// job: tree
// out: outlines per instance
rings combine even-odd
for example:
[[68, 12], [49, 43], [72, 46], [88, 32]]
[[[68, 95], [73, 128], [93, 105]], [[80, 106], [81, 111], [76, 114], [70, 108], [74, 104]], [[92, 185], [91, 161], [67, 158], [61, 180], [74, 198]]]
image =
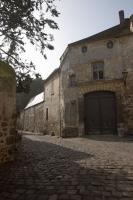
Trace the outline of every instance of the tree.
[[31, 98], [37, 95], [42, 92], [43, 92], [44, 88], [44, 79], [43, 81], [41, 77], [36, 77], [35, 80], [34, 78], [30, 84], [30, 90], [28, 94], [23, 92], [19, 93], [17, 93], [16, 98], [17, 112], [19, 112], [24, 109], [24, 108], [27, 104]]
[[[27, 40], [39, 50], [42, 55], [46, 58], [45, 49], [47, 48], [53, 51], [54, 47], [51, 43], [54, 37], [46, 32], [47, 26], [53, 29], [58, 29], [58, 25], [53, 19], [53, 17], [58, 17], [59, 13], [56, 8], [55, 4], [55, 0], [1, 0], [0, 7], [0, 59], [7, 62], [14, 67], [15, 71], [16, 71], [18, 91], [19, 92], [26, 89], [27, 91], [28, 86], [31, 81], [31, 77], [29, 74], [31, 70], [35, 71], [35, 67], [32, 62], [28, 63], [21, 60], [21, 53], [26, 52], [24, 47]], [[48, 13], [48, 18], [47, 16]]]

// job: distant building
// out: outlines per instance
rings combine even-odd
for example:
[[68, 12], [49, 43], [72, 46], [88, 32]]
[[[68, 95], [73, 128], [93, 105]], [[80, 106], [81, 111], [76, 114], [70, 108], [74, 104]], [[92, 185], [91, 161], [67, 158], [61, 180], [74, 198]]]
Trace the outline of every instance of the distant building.
[[44, 122], [44, 133], [53, 135], [57, 135], [60, 136], [60, 87], [59, 82], [60, 74], [60, 70], [59, 68], [55, 70], [54, 70], [52, 74], [45, 80], [44, 87]]
[[61, 58], [61, 63], [59, 69], [55, 70], [47, 79], [44, 84], [44, 95], [43, 110], [43, 123], [44, 132], [48, 134], [58, 135], [62, 137], [77, 136], [81, 136], [87, 134], [121, 134], [133, 133], [133, 31], [133, 17], [125, 19], [123, 10], [119, 12], [120, 20], [120, 24], [97, 34], [73, 43], [69, 44]]
[[43, 112], [44, 106], [43, 107], [44, 99], [44, 94], [43, 92], [39, 94], [31, 99], [23, 111], [20, 116], [19, 123], [19, 128], [27, 131], [39, 133], [42, 133], [44, 129], [44, 110]]

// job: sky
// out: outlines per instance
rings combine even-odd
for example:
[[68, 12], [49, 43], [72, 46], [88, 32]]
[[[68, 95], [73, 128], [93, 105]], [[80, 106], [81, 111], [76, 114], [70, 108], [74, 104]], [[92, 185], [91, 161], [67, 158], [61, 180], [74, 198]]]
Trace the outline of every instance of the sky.
[[53, 19], [59, 24], [59, 30], [53, 31], [50, 32], [54, 34], [54, 42], [52, 43], [54, 46], [54, 50], [50, 50], [46, 51], [47, 59], [44, 59], [40, 54], [40, 53], [35, 51], [34, 48], [29, 45], [26, 46], [26, 56], [25, 54], [26, 59], [32, 60], [36, 67], [36, 71], [40, 73], [43, 79], [46, 79], [54, 69], [59, 67], [60, 63], [60, 58], [69, 43], [80, 40], [107, 29], [118, 24], [119, 24], [119, 16], [118, 12], [123, 9], [125, 13], [125, 18], [130, 17], [133, 12], [133, 0], [56, 0], [57, 9], [60, 13], [59, 17]]

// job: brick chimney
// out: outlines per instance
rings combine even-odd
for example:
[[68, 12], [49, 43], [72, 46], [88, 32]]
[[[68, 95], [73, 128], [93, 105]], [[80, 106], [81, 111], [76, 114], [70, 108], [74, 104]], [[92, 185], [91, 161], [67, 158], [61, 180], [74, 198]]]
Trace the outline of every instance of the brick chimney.
[[119, 13], [120, 25], [122, 25], [124, 23], [125, 19], [124, 14], [124, 10], [120, 10]]

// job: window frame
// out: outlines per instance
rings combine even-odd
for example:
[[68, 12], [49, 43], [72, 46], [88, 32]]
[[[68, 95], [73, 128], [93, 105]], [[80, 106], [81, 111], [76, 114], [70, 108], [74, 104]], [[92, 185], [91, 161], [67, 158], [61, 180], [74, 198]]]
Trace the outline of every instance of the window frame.
[[81, 47], [81, 51], [83, 54], [87, 52], [88, 49], [86, 45], [85, 45]]
[[[91, 63], [92, 73], [92, 80], [96, 81], [99, 80], [104, 80], [105, 78], [104, 73], [105, 75], [104, 70], [104, 61], [100, 60], [101, 61], [96, 61]], [[95, 65], [99, 65], [97, 64], [102, 64], [102, 65], [98, 67], [98, 66]], [[102, 71], [102, 77], [100, 74]], [[94, 69], [95, 66], [97, 69]], [[101, 68], [103, 69], [100, 69]]]
[[46, 121], [48, 121], [48, 108], [46, 108]]

